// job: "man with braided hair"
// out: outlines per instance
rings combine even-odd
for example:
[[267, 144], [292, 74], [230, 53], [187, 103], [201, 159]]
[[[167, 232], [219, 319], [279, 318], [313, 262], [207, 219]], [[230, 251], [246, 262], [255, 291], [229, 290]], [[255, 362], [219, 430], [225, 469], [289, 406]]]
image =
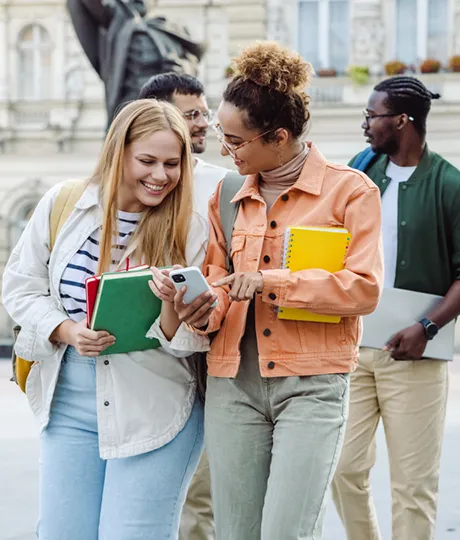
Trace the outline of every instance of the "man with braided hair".
[[[385, 261], [385, 288], [397, 288], [444, 296], [443, 300], [419, 321], [389, 337], [384, 349], [361, 348], [359, 365], [351, 380], [350, 412], [344, 447], [332, 487], [336, 507], [346, 529], [348, 540], [381, 540], [369, 483], [369, 473], [376, 460], [375, 434], [379, 421], [383, 419], [389, 455], [393, 506], [393, 540], [434, 540], [440, 461], [448, 387], [448, 366], [444, 360], [422, 360], [428, 341], [436, 337], [438, 330], [454, 319], [460, 311], [460, 171], [440, 156], [430, 151], [425, 142], [427, 117], [433, 100], [441, 96], [431, 93], [417, 78], [401, 76], [385, 80], [376, 86], [369, 99], [362, 128], [374, 154], [366, 166], [360, 167], [379, 187], [382, 198], [382, 232]], [[356, 167], [364, 162], [360, 154], [349, 163]]]

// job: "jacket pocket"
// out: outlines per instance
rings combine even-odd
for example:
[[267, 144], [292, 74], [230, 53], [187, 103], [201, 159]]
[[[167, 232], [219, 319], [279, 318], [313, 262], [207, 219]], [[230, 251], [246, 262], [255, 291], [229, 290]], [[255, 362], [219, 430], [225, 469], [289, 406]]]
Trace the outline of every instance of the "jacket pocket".
[[233, 266], [235, 271], [244, 271], [245, 262], [244, 257], [244, 250], [246, 242], [246, 237], [243, 235], [232, 236], [231, 249], [231, 255]]
[[359, 317], [343, 317], [340, 326], [340, 342], [344, 344], [357, 344], [360, 338], [359, 325]]
[[324, 350], [327, 348], [326, 337], [326, 325], [323, 323], [312, 323], [301, 321], [296, 321], [300, 344], [302, 353], [308, 353], [315, 349]]

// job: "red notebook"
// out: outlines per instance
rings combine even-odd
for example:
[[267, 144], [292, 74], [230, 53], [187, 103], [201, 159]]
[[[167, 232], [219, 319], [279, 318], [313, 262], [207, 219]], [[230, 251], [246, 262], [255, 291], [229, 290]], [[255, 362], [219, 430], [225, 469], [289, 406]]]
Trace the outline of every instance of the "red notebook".
[[[86, 297], [87, 317], [87, 324], [88, 328], [91, 328], [91, 321], [100, 281], [101, 276], [92, 276], [94, 277], [87, 278], [85, 282]], [[142, 266], [131, 267], [126, 271], [140, 270], [149, 268], [149, 265], [140, 265]]]

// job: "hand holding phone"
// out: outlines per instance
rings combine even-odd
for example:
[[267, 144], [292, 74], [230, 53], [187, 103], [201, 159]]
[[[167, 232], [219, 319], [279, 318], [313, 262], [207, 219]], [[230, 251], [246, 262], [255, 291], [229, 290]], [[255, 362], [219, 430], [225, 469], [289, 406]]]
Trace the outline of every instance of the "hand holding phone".
[[[155, 296], [164, 302], [173, 303], [176, 294], [176, 290], [170, 276], [171, 268], [161, 268], [151, 267], [152, 275], [152, 280], [149, 284], [150, 288]], [[177, 265], [172, 269], [181, 269], [181, 265]]]
[[[183, 300], [184, 304], [192, 304], [199, 296], [208, 291], [212, 293], [212, 290], [198, 267], [189, 267], [187, 268], [175, 269], [170, 272], [169, 277], [171, 278], [175, 288], [179, 292], [185, 285], [187, 289], [184, 295]], [[217, 306], [217, 299], [211, 306], [213, 308]]]

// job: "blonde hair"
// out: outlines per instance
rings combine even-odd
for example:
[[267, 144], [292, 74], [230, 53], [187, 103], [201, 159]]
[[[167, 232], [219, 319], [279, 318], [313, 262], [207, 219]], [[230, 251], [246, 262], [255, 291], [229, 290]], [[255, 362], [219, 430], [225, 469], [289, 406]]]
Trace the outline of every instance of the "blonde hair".
[[180, 112], [171, 104], [150, 99], [133, 101], [123, 108], [113, 121], [106, 138], [99, 161], [92, 180], [100, 184], [104, 214], [100, 246], [98, 273], [110, 270], [113, 239], [118, 237], [117, 217], [118, 205], [118, 192], [123, 176], [126, 147], [136, 141], [157, 132], [171, 130], [182, 145], [180, 180], [174, 190], [157, 206], [145, 210], [127, 249], [127, 254], [137, 262], [159, 267], [174, 264], [186, 265], [186, 244], [192, 213], [192, 202], [193, 178], [190, 134], [187, 125]]

